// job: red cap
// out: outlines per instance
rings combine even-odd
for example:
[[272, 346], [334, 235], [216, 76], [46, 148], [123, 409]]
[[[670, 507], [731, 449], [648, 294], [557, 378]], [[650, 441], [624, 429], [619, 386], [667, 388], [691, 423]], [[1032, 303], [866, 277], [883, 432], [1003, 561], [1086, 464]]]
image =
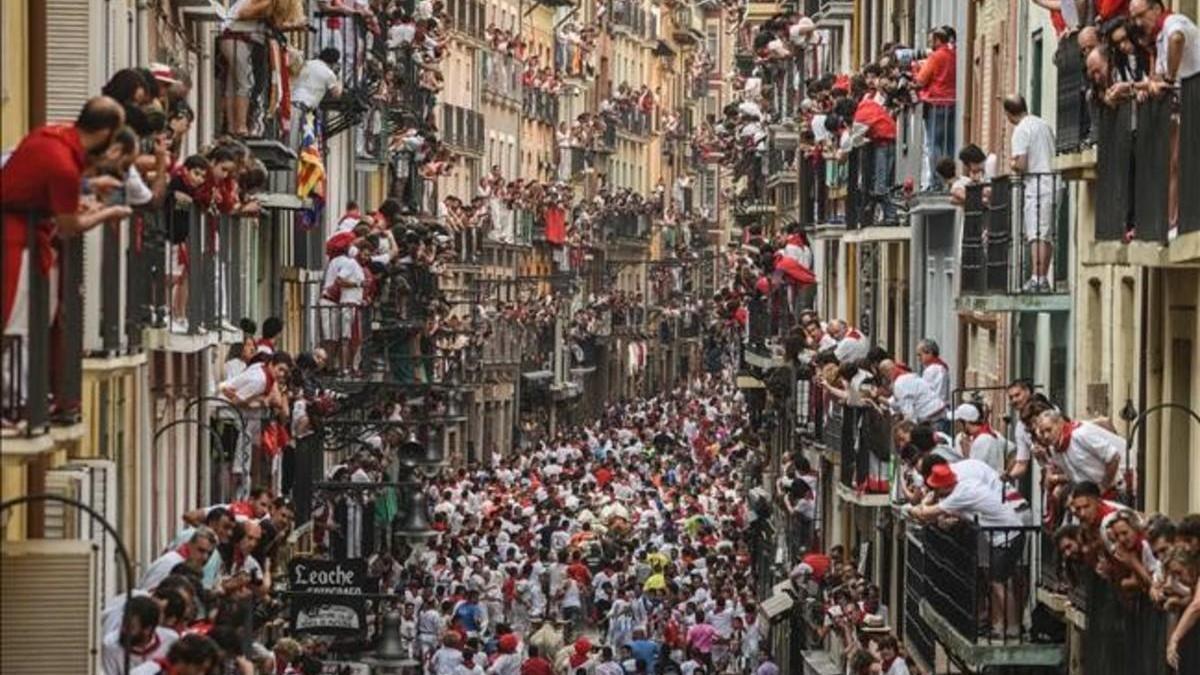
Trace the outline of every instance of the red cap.
[[948, 464], [938, 464], [933, 467], [925, 483], [931, 488], [938, 489], [952, 487], [956, 485], [957, 479], [956, 475]]

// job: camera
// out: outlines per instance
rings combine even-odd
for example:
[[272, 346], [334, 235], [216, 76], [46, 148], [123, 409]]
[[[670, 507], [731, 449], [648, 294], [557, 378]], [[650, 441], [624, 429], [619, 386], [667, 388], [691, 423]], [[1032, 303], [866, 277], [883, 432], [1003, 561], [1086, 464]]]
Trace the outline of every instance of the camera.
[[923, 49], [904, 48], [904, 49], [896, 49], [895, 56], [898, 62], [904, 67], [909, 67], [915, 61], [924, 60], [928, 55], [927, 51]]

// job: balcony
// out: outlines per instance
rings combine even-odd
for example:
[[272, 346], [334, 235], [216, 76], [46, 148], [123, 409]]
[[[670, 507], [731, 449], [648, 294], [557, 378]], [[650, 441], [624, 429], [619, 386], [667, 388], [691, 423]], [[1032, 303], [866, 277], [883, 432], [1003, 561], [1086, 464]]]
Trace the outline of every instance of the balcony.
[[982, 311], [1069, 311], [1068, 282], [1069, 227], [1063, 202], [1064, 188], [1060, 174], [1052, 173], [1018, 177], [1004, 176], [996, 178], [988, 185], [975, 185], [968, 188], [964, 207], [961, 245], [960, 308]]
[[455, 149], [477, 155], [482, 155], [485, 143], [484, 121], [483, 115], [475, 111], [450, 104], [442, 104], [442, 121], [441, 128], [443, 141]]
[[446, 11], [451, 19], [451, 27], [461, 34], [481, 42], [485, 40], [486, 14], [486, 4], [480, 0], [448, 0]]
[[[80, 420], [82, 395], [83, 322], [83, 239], [79, 237], [60, 238], [54, 245], [58, 255], [58, 283], [60, 298], [52, 298], [51, 271], [43, 273], [37, 263], [28, 272], [25, 293], [25, 307], [15, 306], [12, 311], [14, 319], [24, 314], [26, 320], [23, 332], [12, 325], [2, 337], [0, 401], [0, 414], [4, 419], [3, 434], [4, 439], [24, 438], [40, 440], [39, 451], [51, 448], [49, 433], [52, 424], [74, 424]], [[27, 261], [42, 260], [37, 229], [37, 216], [30, 214], [26, 241]], [[11, 450], [18, 451], [22, 446], [14, 446]], [[51, 311], [57, 307], [57, 318]]]
[[510, 56], [493, 54], [489, 51], [485, 51], [481, 53], [482, 73], [482, 87], [484, 95], [494, 97], [497, 102], [516, 106], [522, 101], [521, 64]]
[[916, 614], [906, 610], [906, 635], [928, 654], [931, 638], [941, 644], [953, 660], [973, 673], [1004, 666], [1012, 668], [1058, 668], [1064, 661], [1063, 644], [1039, 642], [1024, 620], [1025, 610], [1030, 605], [1032, 589], [1036, 587], [1038, 571], [1036, 541], [1040, 526], [1024, 526], [1008, 528], [981, 527], [974, 523], [960, 522], [947, 529], [935, 526], [918, 527], [909, 523], [906, 539], [906, 603], [915, 603]]
[[689, 3], [681, 3], [673, 11], [673, 27], [672, 36], [675, 42], [682, 46], [694, 46], [701, 43], [704, 39], [703, 15]]
[[[1178, 208], [1179, 234], [1200, 231], [1200, 192], [1193, 188], [1200, 183], [1200, 79], [1193, 78], [1183, 84], [1181, 95], [1184, 105], [1181, 115], [1180, 132], [1179, 200], [1177, 205], [1169, 204], [1171, 100], [1165, 98], [1153, 99], [1137, 106], [1127, 103], [1117, 107], [1102, 107], [1097, 118], [1096, 205], [1095, 236], [1098, 242], [1129, 240], [1159, 244], [1168, 243], [1172, 209]], [[1135, 115], [1137, 134], [1131, 133]]]
[[767, 154], [767, 187], [769, 188], [786, 183], [790, 184], [798, 181], [800, 176], [797, 164], [797, 152], [793, 149], [781, 149], [773, 147]]
[[555, 65], [565, 78], [574, 79], [584, 79], [587, 75], [586, 53], [579, 43], [567, 42], [560, 39], [556, 41], [555, 58]]
[[1086, 92], [1089, 88], [1085, 75], [1084, 61], [1077, 39], [1077, 33], [1060, 38], [1054, 59], [1057, 69], [1056, 131], [1055, 138], [1057, 152], [1061, 154], [1075, 153], [1083, 149], [1088, 139], [1090, 129], [1089, 108], [1086, 98]]
[[831, 406], [843, 408], [839, 417], [843, 427], [839, 435], [840, 446], [830, 446], [826, 450], [839, 455], [839, 483], [836, 493], [846, 502], [869, 507], [882, 507], [889, 504], [889, 458], [892, 452], [891, 433], [891, 423], [889, 417], [873, 408], [863, 408], [844, 406], [835, 402]]
[[525, 90], [523, 98], [523, 112], [524, 116], [551, 126], [556, 126], [558, 122], [559, 102], [558, 97], [547, 92], [538, 90]]
[[632, 213], [606, 215], [602, 221], [604, 229], [612, 239], [647, 240], [651, 230], [649, 216]]
[[620, 132], [643, 139], [651, 134], [652, 128], [652, 119], [650, 115], [637, 108], [618, 109], [615, 115], [614, 127]]
[[634, 39], [643, 40], [654, 37], [649, 29], [652, 23], [651, 18], [644, 8], [639, 3], [632, 0], [612, 0], [611, 7], [611, 25], [615, 31]]

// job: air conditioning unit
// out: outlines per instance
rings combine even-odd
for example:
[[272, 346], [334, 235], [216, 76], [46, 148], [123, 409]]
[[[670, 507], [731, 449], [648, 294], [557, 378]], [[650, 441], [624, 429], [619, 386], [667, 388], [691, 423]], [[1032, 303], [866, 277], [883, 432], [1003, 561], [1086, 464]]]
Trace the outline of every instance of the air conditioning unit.
[[7, 675], [60, 675], [64, 674], [95, 675], [101, 672], [99, 627], [101, 606], [98, 601], [97, 570], [98, 555], [90, 541], [75, 539], [60, 540], [36, 540], [5, 543], [0, 557], [0, 624], [0, 671]]

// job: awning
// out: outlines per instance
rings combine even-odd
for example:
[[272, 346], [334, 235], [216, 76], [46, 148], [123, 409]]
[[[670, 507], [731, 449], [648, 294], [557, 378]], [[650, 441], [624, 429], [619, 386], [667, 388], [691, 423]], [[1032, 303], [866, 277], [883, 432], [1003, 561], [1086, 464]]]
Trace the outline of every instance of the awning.
[[768, 623], [778, 619], [792, 610], [794, 603], [793, 595], [787, 591], [781, 590], [779, 586], [776, 586], [772, 594], [760, 603], [759, 607], [761, 615], [766, 619]]
[[658, 57], [667, 56], [674, 56], [676, 53], [672, 47], [664, 41], [660, 39], [653, 51], [654, 55]]

